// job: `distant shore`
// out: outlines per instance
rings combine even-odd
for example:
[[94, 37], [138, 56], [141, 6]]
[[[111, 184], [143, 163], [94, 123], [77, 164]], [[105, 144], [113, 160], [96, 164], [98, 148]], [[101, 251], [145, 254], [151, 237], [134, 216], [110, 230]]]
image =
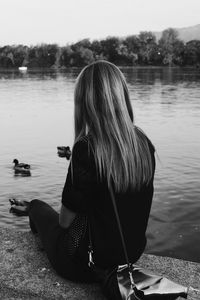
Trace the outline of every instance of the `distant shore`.
[[157, 41], [156, 37], [152, 32], [146, 31], [142, 32], [138, 35], [132, 35], [125, 38], [111, 37], [101, 40], [95, 40], [91, 42], [89, 39], [85, 39], [73, 44], [63, 46], [59, 46], [56, 44], [44, 44], [32, 46], [20, 45], [8, 45], [0, 47], [0, 69], [9, 69], [22, 67], [33, 68], [52, 68], [59, 69], [71, 67], [82, 67], [97, 60], [107, 60], [119, 66], [193, 66], [199, 68], [200, 66], [200, 40], [192, 40], [186, 43], [178, 38], [178, 32], [174, 29], [170, 28], [163, 31], [159, 40]]
[[[75, 66], [71, 67], [27, 67], [27, 70], [25, 71], [18, 70], [20, 69], [16, 67], [10, 68], [1, 68], [0, 66], [0, 73], [2, 73], [7, 72], [12, 73], [12, 72], [25, 74], [31, 72], [31, 73], [38, 72], [46, 72], [50, 73], [63, 72], [71, 70], [79, 70], [83, 68], [83, 66]], [[196, 70], [200, 70], [200, 65], [191, 65], [179, 66], [175, 65], [171, 66], [157, 65], [136, 65], [132, 66], [126, 65], [118, 65], [119, 68], [124, 69], [147, 69], [151, 70], [156, 69], [162, 69], [166, 70], [175, 69], [190, 69], [196, 71]]]

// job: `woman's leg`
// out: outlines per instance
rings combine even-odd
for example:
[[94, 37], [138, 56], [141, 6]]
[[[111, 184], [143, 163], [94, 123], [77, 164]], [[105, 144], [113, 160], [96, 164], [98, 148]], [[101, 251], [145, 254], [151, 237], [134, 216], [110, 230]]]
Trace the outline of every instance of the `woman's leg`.
[[59, 275], [68, 279], [75, 281], [87, 282], [91, 282], [95, 281], [93, 276], [90, 270], [86, 264], [79, 260], [77, 260], [75, 256], [71, 256], [67, 255], [67, 251], [65, 246], [67, 235], [67, 230], [62, 229], [59, 224], [59, 215], [51, 206], [44, 202], [36, 199], [30, 202], [28, 213], [29, 214], [30, 226], [33, 232], [38, 232], [42, 242], [43, 246], [52, 265]]
[[33, 232], [38, 232], [44, 248], [46, 252], [48, 257], [52, 264], [54, 259], [56, 250], [57, 242], [60, 236], [64, 234], [64, 230], [59, 226], [59, 216], [58, 214], [51, 206], [44, 202], [40, 200], [35, 199], [30, 202], [28, 213], [29, 217], [30, 226]]

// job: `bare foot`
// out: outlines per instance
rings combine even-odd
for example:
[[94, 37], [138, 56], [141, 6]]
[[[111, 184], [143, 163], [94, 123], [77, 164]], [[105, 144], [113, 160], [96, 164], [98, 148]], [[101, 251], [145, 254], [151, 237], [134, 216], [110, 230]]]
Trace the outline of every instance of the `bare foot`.
[[28, 216], [29, 204], [31, 204], [27, 201], [21, 200], [17, 200], [13, 198], [14, 199], [9, 199], [10, 205], [11, 203], [10, 213], [13, 213], [20, 216]]

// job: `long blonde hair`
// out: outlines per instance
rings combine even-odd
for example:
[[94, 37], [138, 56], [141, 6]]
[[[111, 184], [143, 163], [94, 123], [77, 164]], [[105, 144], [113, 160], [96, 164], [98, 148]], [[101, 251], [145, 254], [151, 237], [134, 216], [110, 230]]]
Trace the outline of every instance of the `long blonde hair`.
[[134, 125], [134, 121], [133, 112], [125, 79], [121, 71], [115, 65], [105, 61], [97, 61], [83, 68], [76, 81], [74, 98], [75, 142], [90, 132], [92, 138], [92, 142], [95, 160], [100, 179], [106, 178], [109, 186], [112, 182], [116, 191], [121, 192], [125, 191], [129, 188], [138, 189], [144, 184], [146, 184], [150, 181], [153, 172], [152, 168], [152, 160], [147, 140], [144, 134], [138, 131]]

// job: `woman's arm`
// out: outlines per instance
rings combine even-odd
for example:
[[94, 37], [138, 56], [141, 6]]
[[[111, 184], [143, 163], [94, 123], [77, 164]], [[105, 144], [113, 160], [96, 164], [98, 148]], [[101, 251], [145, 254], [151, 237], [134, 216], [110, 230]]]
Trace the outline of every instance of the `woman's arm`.
[[88, 214], [91, 208], [91, 200], [93, 203], [93, 190], [96, 184], [96, 175], [95, 162], [90, 149], [88, 141], [82, 139], [75, 144], [73, 149], [71, 161], [68, 170], [66, 181], [63, 189], [62, 196], [62, 205], [60, 217], [60, 225], [67, 229], [77, 214]]
[[59, 218], [59, 224], [62, 228], [67, 229], [71, 224], [76, 216], [76, 213], [67, 208], [62, 204], [61, 207]]

